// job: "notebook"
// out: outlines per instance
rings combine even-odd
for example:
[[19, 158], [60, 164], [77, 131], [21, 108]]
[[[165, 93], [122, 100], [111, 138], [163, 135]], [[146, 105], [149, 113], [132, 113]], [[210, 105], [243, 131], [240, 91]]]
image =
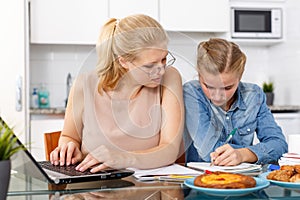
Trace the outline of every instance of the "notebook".
[[191, 168], [203, 171], [207, 170], [210, 171], [220, 171], [234, 173], [240, 173], [248, 175], [255, 175], [260, 174], [262, 170], [262, 166], [260, 165], [248, 163], [242, 163], [238, 165], [234, 166], [211, 166], [211, 163], [207, 162], [190, 162], [186, 164], [188, 165], [187, 166]]
[[[134, 170], [122, 169], [110, 169], [101, 171], [97, 173], [90, 173], [89, 170], [82, 172], [75, 170], [75, 166], [54, 166], [48, 161], [42, 161], [40, 162], [36, 161], [29, 151], [25, 148], [24, 150], [19, 151], [12, 156], [11, 160], [12, 164], [12, 168], [15, 172], [20, 173], [31, 176], [38, 179], [45, 180], [53, 184], [64, 184], [84, 182], [91, 181], [108, 180], [115, 179], [120, 179], [134, 174]], [[19, 139], [18, 141], [18, 145], [23, 145]]]
[[184, 181], [185, 179], [194, 177], [204, 173], [196, 170], [192, 169], [186, 167], [175, 163], [170, 165], [158, 168], [152, 169], [147, 169], [143, 170], [134, 168], [128, 168], [134, 171], [136, 171], [135, 172], [133, 176], [140, 181], [165, 180], [163, 181]]

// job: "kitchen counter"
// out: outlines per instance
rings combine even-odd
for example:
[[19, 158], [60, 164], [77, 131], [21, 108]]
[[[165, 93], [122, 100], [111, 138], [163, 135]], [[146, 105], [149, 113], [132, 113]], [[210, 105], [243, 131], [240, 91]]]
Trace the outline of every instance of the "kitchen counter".
[[287, 113], [296, 112], [300, 112], [300, 106], [294, 105], [273, 105], [268, 107], [270, 108], [270, 109], [272, 113]]
[[[31, 108], [30, 110], [30, 114], [33, 115], [64, 115], [65, 113], [65, 108], [43, 108], [45, 109], [37, 108], [35, 109]], [[300, 112], [300, 105], [273, 105], [269, 107], [272, 113], [275, 113]]]
[[65, 113], [65, 108], [31, 108], [30, 110], [30, 114], [33, 115], [64, 115]]

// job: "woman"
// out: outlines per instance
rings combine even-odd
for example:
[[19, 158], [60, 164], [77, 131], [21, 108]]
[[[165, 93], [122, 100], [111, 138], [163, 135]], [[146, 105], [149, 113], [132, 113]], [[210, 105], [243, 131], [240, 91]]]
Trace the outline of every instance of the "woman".
[[[237, 165], [244, 162], [263, 164], [277, 161], [283, 153], [287, 152], [287, 144], [281, 129], [276, 123], [271, 113], [266, 104], [266, 97], [260, 87], [254, 84], [241, 82], [242, 75], [244, 71], [246, 57], [236, 44], [222, 39], [215, 38], [200, 43], [198, 47], [197, 64], [197, 69], [200, 80], [194, 80], [189, 82], [184, 85], [184, 100], [186, 112], [186, 122], [184, 134], [185, 144], [188, 149], [186, 155], [187, 157], [186, 162], [197, 161], [211, 162], [216, 165]], [[255, 132], [260, 143], [253, 145], [253, 141]], [[235, 133], [232, 138], [229, 137], [230, 133]]]
[[142, 169], [159, 167], [173, 163], [179, 154], [179, 149], [182, 137], [184, 112], [182, 93], [182, 84], [179, 72], [174, 68], [170, 66], [174, 63], [175, 59], [167, 49], [168, 38], [166, 33], [159, 23], [149, 16], [141, 15], [131, 15], [120, 20], [110, 19], [103, 27], [97, 45], [98, 61], [97, 70], [79, 76], [71, 90], [65, 116], [65, 120], [58, 147], [50, 154], [50, 161], [55, 165], [68, 165], [80, 162], [75, 169], [82, 171], [91, 168], [90, 172], [96, 172], [108, 167], [115, 168], [133, 167]]

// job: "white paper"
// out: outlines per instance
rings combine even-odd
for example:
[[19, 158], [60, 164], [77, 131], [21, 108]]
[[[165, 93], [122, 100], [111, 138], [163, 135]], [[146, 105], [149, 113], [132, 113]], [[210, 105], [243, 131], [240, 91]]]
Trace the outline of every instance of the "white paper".
[[212, 171], [219, 171], [236, 173], [249, 172], [257, 170], [261, 170], [261, 165], [252, 164], [248, 163], [242, 163], [238, 165], [234, 166], [211, 166], [210, 167], [211, 163], [205, 162], [191, 162], [187, 163], [187, 166], [193, 168], [205, 171], [205, 170]]
[[287, 153], [283, 154], [283, 157], [290, 158], [295, 158], [296, 160], [296, 158], [300, 159], [300, 154], [296, 153]]
[[168, 175], [191, 175], [196, 176], [200, 174], [202, 174], [202, 172], [192, 169], [188, 168], [178, 164], [174, 164], [164, 167], [152, 169], [142, 170], [134, 168], [127, 168], [136, 172], [132, 175], [136, 178], [140, 180], [153, 180], [159, 177], [159, 176]]
[[300, 163], [300, 154], [294, 153], [285, 153], [279, 160], [278, 162], [280, 166], [285, 165], [299, 165]]

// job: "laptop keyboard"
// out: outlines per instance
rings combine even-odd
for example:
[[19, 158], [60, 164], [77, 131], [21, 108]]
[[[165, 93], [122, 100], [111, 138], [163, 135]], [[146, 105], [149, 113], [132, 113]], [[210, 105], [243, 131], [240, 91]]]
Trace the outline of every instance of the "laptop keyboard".
[[84, 172], [77, 171], [76, 169], [75, 169], [77, 165], [62, 166], [56, 165], [58, 166], [53, 165], [48, 161], [43, 161], [39, 162], [39, 163], [42, 168], [43, 168], [54, 171], [60, 173], [65, 174], [69, 176], [77, 176], [88, 175], [97, 174], [101, 174], [105, 173], [105, 174], [113, 172], [117, 171], [114, 169], [110, 169], [104, 170], [94, 173], [89, 172], [89, 170], [87, 170]]

